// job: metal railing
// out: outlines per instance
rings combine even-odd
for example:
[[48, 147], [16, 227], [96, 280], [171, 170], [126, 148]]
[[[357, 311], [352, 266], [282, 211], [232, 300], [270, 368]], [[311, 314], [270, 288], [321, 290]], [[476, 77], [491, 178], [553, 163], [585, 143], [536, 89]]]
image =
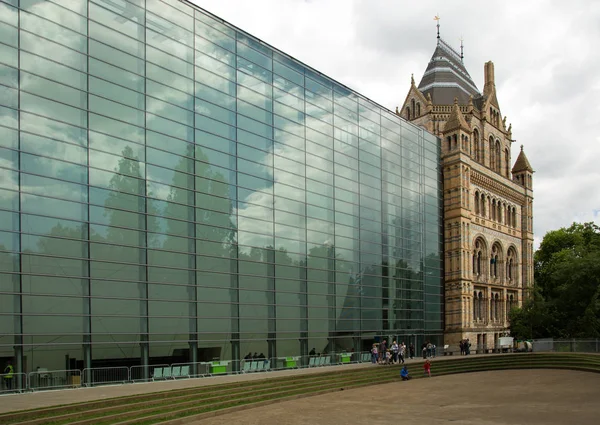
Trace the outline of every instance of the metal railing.
[[69, 370], [40, 370], [29, 373], [28, 382], [28, 388], [33, 391], [42, 390], [68, 388], [78, 387], [81, 386], [81, 370], [77, 369], [73, 369]]
[[85, 386], [108, 385], [113, 384], [124, 384], [130, 382], [130, 368], [125, 366], [121, 367], [113, 367], [91, 368], [85, 368], [82, 372], [82, 385]]
[[162, 369], [166, 368], [171, 366], [168, 364], [157, 364], [153, 365], [141, 365], [131, 366], [129, 376], [130, 381], [134, 383], [137, 382], [149, 382], [153, 381], [156, 375], [160, 374], [161, 376], [156, 378], [162, 379]]
[[600, 353], [600, 339], [538, 339], [532, 341], [532, 352], [566, 352], [589, 353]]
[[28, 383], [28, 379], [27, 374], [23, 373], [14, 373], [10, 374], [0, 374], [0, 394], [17, 393], [25, 391], [29, 388]]
[[[208, 362], [193, 362], [168, 364], [136, 365], [129, 367], [107, 367], [66, 370], [49, 370], [41, 369], [28, 373], [13, 373], [8, 383], [5, 375], [0, 375], [0, 394], [29, 391], [96, 386], [195, 378], [243, 373], [260, 372], [300, 368], [308, 368], [356, 363], [371, 363], [371, 351], [355, 352], [324, 353], [316, 355], [290, 356], [271, 358], [232, 360], [216, 360]], [[550, 340], [533, 340], [534, 351], [583, 352], [600, 352], [600, 339], [588, 340]], [[459, 346], [438, 346], [435, 351], [437, 356], [453, 353], [460, 354]], [[471, 346], [471, 353], [494, 351], [488, 346]], [[422, 353], [417, 351], [414, 358], [420, 358]], [[409, 356], [405, 353], [405, 360]]]

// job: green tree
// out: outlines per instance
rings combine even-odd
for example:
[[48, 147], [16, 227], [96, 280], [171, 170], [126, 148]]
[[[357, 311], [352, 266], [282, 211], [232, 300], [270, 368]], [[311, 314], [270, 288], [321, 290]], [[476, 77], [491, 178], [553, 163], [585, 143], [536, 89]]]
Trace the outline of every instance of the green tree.
[[510, 314], [511, 324], [511, 333], [518, 338], [554, 337], [559, 338], [600, 337], [600, 227], [592, 223], [574, 223], [570, 227], [548, 232], [534, 256], [535, 278], [536, 286], [521, 309], [513, 309]]

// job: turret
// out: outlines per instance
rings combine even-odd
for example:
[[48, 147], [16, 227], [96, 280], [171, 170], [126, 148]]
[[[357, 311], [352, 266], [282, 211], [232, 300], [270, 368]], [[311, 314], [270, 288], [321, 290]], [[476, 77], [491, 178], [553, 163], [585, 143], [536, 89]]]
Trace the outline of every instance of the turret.
[[523, 149], [523, 145], [521, 145], [521, 150], [517, 159], [512, 169], [512, 173], [513, 179], [516, 183], [530, 190], [534, 189], [532, 188], [532, 177], [534, 172], [525, 154]]
[[469, 125], [466, 121], [458, 105], [458, 98], [455, 98], [451, 113], [444, 127], [442, 139], [444, 144], [442, 148], [442, 153], [447, 153], [459, 150], [469, 154], [470, 139], [471, 135], [471, 130]]

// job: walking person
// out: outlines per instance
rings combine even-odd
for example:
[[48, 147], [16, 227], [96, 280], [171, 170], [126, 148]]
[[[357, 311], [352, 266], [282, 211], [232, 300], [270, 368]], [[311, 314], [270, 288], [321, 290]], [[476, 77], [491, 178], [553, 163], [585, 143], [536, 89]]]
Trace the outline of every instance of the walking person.
[[405, 363], [406, 347], [406, 346], [403, 341], [400, 347], [400, 360], [402, 363], [403, 364]]
[[379, 355], [379, 359], [380, 363], [383, 363], [385, 361], [387, 348], [387, 340], [384, 339], [379, 346], [379, 351], [378, 349]]
[[429, 359], [427, 359], [424, 364], [424, 373], [426, 377], [431, 377], [431, 363]]
[[409, 348], [410, 355], [410, 359], [413, 359], [415, 354], [415, 348], [413, 344], [414, 343], [410, 343]]
[[377, 344], [373, 344], [371, 351], [371, 362], [374, 364], [376, 364], [378, 359], [378, 349]]
[[465, 340], [461, 340], [459, 343], [460, 349], [460, 355], [464, 355], [465, 354], [464, 341]]
[[428, 378], [431, 378], [431, 363], [428, 358], [423, 365], [423, 370], [425, 374]]
[[8, 391], [11, 391], [13, 382], [14, 369], [10, 361], [8, 361], [2, 375], [5, 387]]
[[400, 348], [397, 342], [398, 341], [393, 341], [391, 348], [392, 352], [393, 360], [394, 363], [398, 363], [399, 359], [399, 354]]

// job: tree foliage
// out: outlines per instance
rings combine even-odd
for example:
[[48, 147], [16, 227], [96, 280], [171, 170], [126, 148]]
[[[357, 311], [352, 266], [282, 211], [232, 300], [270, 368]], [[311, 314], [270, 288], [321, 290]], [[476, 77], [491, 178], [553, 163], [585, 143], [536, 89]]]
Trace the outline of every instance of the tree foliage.
[[600, 227], [592, 223], [573, 223], [570, 227], [548, 232], [534, 256], [535, 278], [535, 286], [522, 308], [515, 309], [510, 313], [511, 333], [518, 338], [542, 338], [546, 337], [571, 338], [600, 337]]

